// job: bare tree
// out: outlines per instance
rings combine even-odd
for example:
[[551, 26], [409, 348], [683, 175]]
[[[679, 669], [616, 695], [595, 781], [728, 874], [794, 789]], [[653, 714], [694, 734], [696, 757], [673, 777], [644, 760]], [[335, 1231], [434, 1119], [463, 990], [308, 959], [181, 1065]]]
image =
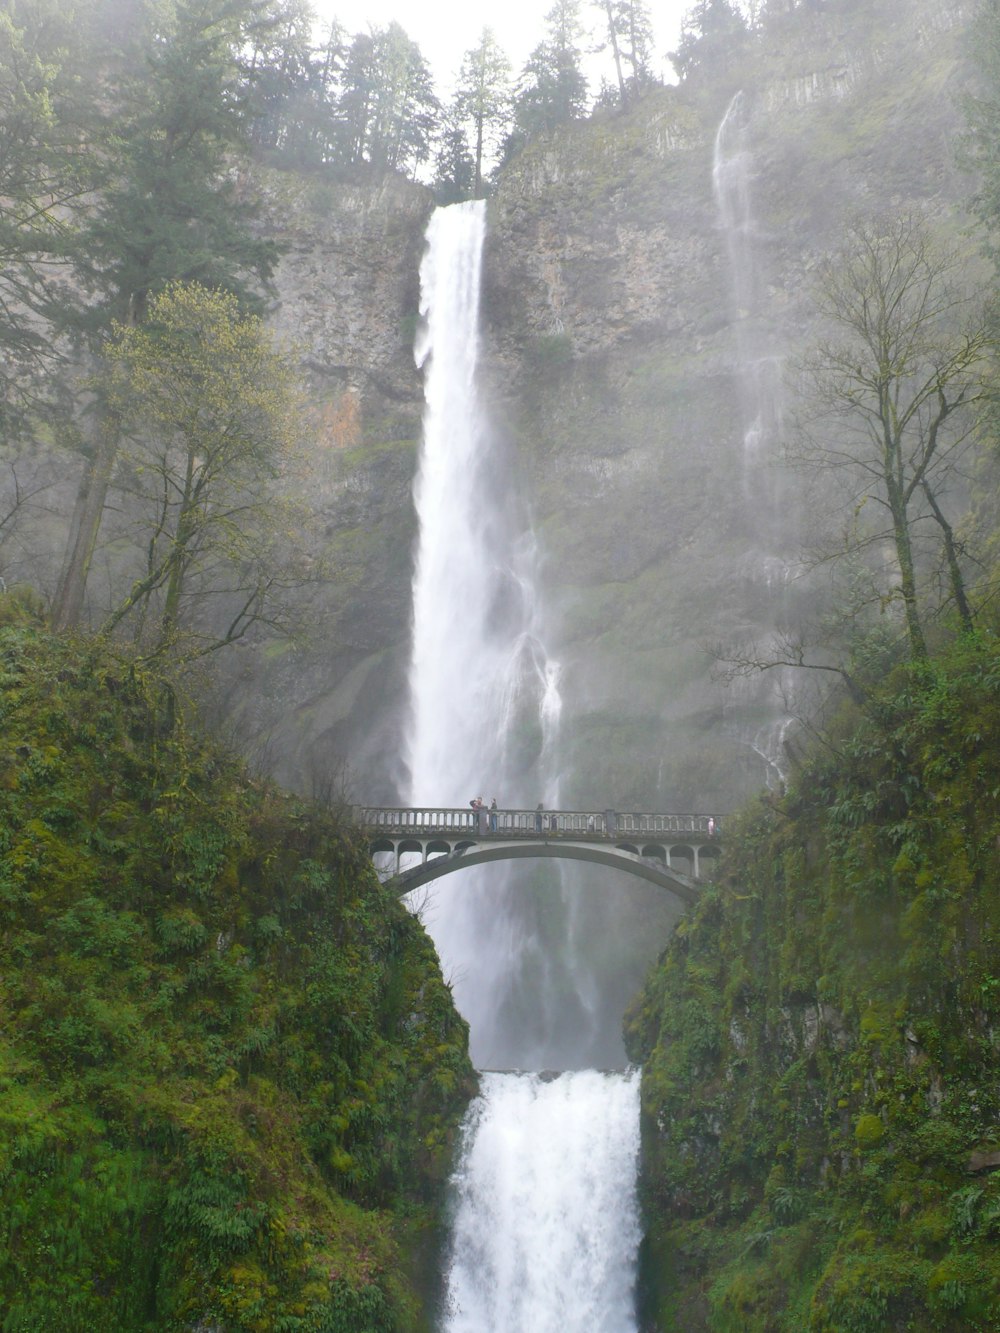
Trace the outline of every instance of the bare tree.
[[[962, 285], [959, 257], [934, 243], [923, 220], [907, 213], [857, 221], [848, 230], [843, 246], [821, 268], [817, 305], [831, 331], [803, 361], [804, 431], [788, 452], [793, 463], [839, 477], [851, 520], [842, 554], [879, 544], [893, 553], [883, 600], [902, 602], [910, 654], [916, 659], [927, 656], [924, 622], [931, 594], [918, 548], [931, 533], [947, 574], [950, 597], [965, 628], [972, 622], [953, 522], [954, 491], [973, 440], [978, 406], [985, 398], [985, 371], [994, 346], [983, 308]], [[870, 522], [872, 512], [883, 514], [885, 522]]]

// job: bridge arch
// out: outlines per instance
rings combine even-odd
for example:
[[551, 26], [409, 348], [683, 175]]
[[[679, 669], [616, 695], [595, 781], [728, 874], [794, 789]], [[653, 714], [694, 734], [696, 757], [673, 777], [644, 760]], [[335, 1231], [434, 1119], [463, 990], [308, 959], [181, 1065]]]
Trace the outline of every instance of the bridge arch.
[[611, 847], [557, 840], [526, 840], [515, 843], [485, 843], [460, 846], [446, 855], [439, 855], [399, 873], [394, 881], [401, 896], [442, 877], [477, 865], [504, 860], [552, 858], [588, 862], [629, 874], [662, 887], [679, 899], [687, 907], [697, 900], [700, 886], [694, 879], [669, 867], [658, 859], [644, 857], [629, 847]]
[[[555, 858], [588, 862], [618, 870], [661, 886], [687, 905], [696, 899], [704, 870], [714, 866], [721, 824], [714, 816], [696, 815], [618, 813], [611, 811], [476, 810], [431, 808], [356, 807], [355, 822], [368, 833], [372, 856], [393, 874], [401, 895], [461, 868], [501, 860]], [[402, 870], [403, 856], [419, 856], [421, 863]]]

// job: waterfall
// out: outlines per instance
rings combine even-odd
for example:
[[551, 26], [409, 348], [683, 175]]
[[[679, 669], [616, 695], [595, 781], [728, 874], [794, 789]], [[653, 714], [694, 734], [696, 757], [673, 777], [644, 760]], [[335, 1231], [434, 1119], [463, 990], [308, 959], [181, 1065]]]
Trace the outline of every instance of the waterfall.
[[[431, 218], [420, 276], [422, 329], [415, 353], [426, 374], [423, 438], [415, 490], [419, 535], [413, 590], [413, 647], [410, 671], [411, 722], [408, 740], [411, 803], [467, 804], [474, 796], [497, 797], [502, 806], [555, 805], [559, 794], [553, 759], [560, 712], [559, 664], [549, 657], [541, 637], [537, 599], [537, 548], [511, 478], [507, 459], [482, 407], [478, 387], [480, 269], [485, 230], [485, 204], [474, 201], [437, 210]], [[531, 990], [543, 1012], [550, 1002], [547, 965], [517, 904], [516, 876], [503, 868], [467, 872], [436, 885], [421, 908], [461, 1011], [470, 1021], [473, 1057], [482, 1065], [523, 1063], [531, 1058], [508, 1015], [527, 972], [532, 972]]]
[[[438, 209], [431, 218], [420, 276], [422, 331], [415, 353], [426, 377], [423, 439], [415, 489], [419, 528], [413, 592], [413, 649], [410, 674], [411, 717], [407, 742], [411, 803], [463, 804], [478, 795], [504, 806], [557, 805], [561, 668], [546, 649], [538, 597], [538, 553], [515, 474], [483, 407], [478, 375], [480, 267], [485, 230], [485, 205], [475, 202]], [[633, 1197], [638, 1117], [636, 1076], [585, 1072], [558, 1076], [485, 1075], [481, 1097], [470, 1111], [456, 1189], [460, 1195], [448, 1279], [446, 1330], [633, 1333], [632, 1275], [639, 1236]], [[573, 936], [574, 896], [552, 868], [509, 870], [499, 864], [444, 877], [416, 905], [436, 945], [458, 1007], [469, 1021], [471, 1054], [480, 1068], [569, 1068], [589, 1047], [594, 1019], [590, 990], [563, 944]]]
[[743, 444], [744, 489], [748, 504], [765, 509], [760, 517], [765, 523], [773, 520], [774, 498], [760, 479], [781, 424], [783, 359], [770, 347], [762, 313], [761, 282], [752, 203], [753, 158], [749, 145], [749, 117], [747, 99], [739, 91], [730, 103], [715, 136], [712, 177], [720, 229], [724, 237], [730, 273], [739, 394], [744, 423]]
[[[782, 424], [783, 400], [782, 379], [784, 359], [776, 347], [767, 319], [752, 190], [754, 163], [750, 145], [750, 107], [742, 90], [733, 97], [718, 127], [714, 144], [712, 178], [719, 227], [725, 242], [730, 278], [737, 389], [742, 421], [742, 480], [746, 530], [754, 546], [740, 570], [762, 621], [776, 623], [784, 618], [784, 604], [793, 567], [774, 547], [783, 547], [794, 530], [787, 498], [782, 495], [774, 456]], [[795, 722], [786, 709], [795, 687], [788, 673], [775, 670], [731, 692], [729, 729], [763, 765], [762, 775], [768, 787], [782, 786], [787, 778], [786, 739]], [[761, 650], [764, 657], [771, 634], [767, 632]]]
[[635, 1324], [632, 1271], [640, 1234], [634, 1179], [638, 1149], [638, 1075], [612, 1076], [584, 1070], [548, 1081], [536, 1075], [488, 1074], [466, 1124], [462, 1163], [457, 1179], [457, 1202], [443, 1328], [448, 1333], [633, 1333]]

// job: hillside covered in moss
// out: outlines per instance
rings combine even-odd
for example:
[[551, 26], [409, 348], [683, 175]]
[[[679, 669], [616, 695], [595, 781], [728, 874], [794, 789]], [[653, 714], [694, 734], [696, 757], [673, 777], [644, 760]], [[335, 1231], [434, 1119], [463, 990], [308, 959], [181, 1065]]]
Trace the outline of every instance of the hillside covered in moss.
[[632, 1058], [646, 1063], [643, 1088], [646, 1197], [650, 1226], [644, 1268], [647, 1329], [873, 1333], [889, 1330], [996, 1330], [1000, 1325], [1000, 1131], [1000, 645], [986, 632], [967, 637], [933, 660], [897, 668], [863, 706], [832, 725], [784, 797], [768, 797], [731, 829], [727, 870], [676, 935], [627, 1021]]
[[424, 1329], [427, 1261], [452, 1135], [473, 1087], [464, 1022], [457, 1016], [424, 929], [379, 884], [357, 839], [333, 816], [252, 783], [232, 758], [188, 735], [169, 686], [92, 641], [58, 641], [31, 621], [8, 593], [0, 603], [0, 882], [0, 1327], [9, 1332], [198, 1329], [338, 1332]]

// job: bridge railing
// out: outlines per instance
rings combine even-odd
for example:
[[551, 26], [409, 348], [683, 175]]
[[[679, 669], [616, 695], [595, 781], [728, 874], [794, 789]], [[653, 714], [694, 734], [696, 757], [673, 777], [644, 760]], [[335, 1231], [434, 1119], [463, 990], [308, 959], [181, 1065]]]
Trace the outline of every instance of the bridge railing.
[[355, 806], [354, 821], [370, 830], [377, 829], [397, 835], [409, 832], [416, 836], [447, 834], [530, 836], [540, 833], [555, 833], [604, 838], [682, 835], [709, 838], [721, 832], [720, 817], [704, 814], [682, 814], [581, 810], [506, 809], [476, 811], [466, 807], [377, 807]]

